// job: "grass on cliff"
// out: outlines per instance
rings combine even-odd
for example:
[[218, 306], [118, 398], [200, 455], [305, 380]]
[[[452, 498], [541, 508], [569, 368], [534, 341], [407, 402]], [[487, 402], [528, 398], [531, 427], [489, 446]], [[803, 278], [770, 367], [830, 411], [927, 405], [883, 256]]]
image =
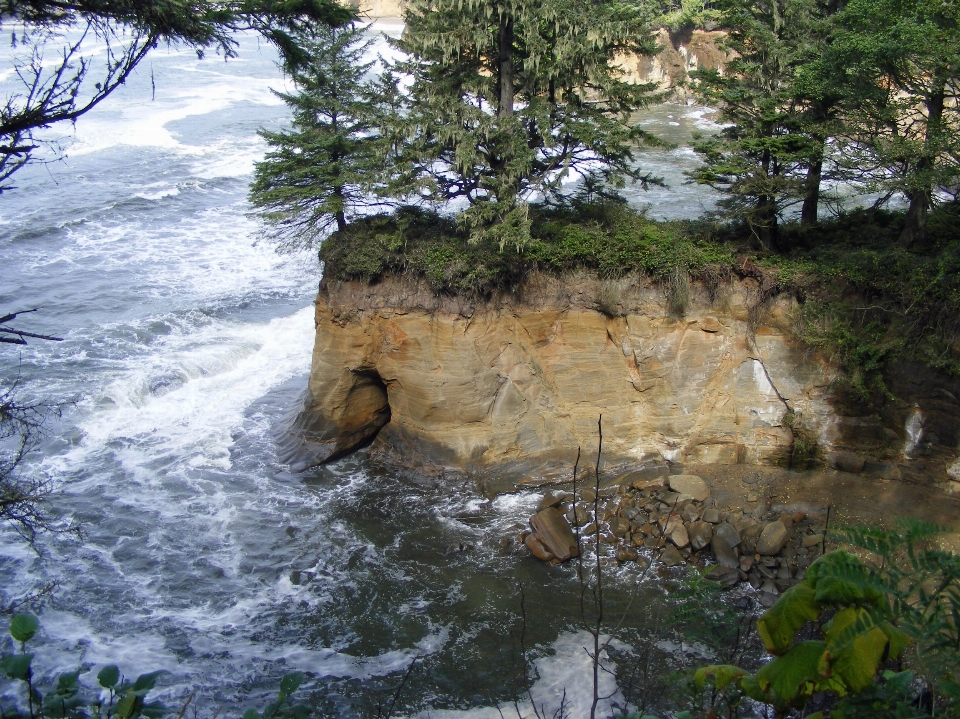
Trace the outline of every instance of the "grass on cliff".
[[960, 378], [960, 207], [948, 207], [931, 217], [930, 240], [924, 247], [905, 249], [897, 244], [903, 213], [876, 211], [855, 211], [810, 229], [787, 224], [780, 235], [784, 253], [766, 256], [753, 249], [746, 231], [703, 221], [657, 222], [622, 203], [607, 201], [600, 203], [576, 203], [566, 207], [531, 207], [532, 238], [521, 250], [492, 243], [471, 243], [454, 219], [415, 209], [365, 218], [327, 239], [319, 252], [329, 279], [375, 282], [388, 275], [406, 275], [424, 279], [437, 294], [460, 295], [479, 301], [521, 286], [527, 274], [536, 270], [560, 274], [579, 269], [596, 272], [600, 278], [615, 278], [636, 271], [665, 286], [665, 302], [682, 310], [683, 298], [671, 298], [670, 293], [692, 280], [714, 285], [725, 276], [753, 276], [758, 281], [757, 306], [780, 293], [789, 293], [799, 300], [792, 327], [798, 339], [833, 356], [845, 373], [846, 380], [859, 396], [882, 401], [888, 393], [882, 377], [889, 366], [913, 360]]
[[537, 270], [561, 274], [577, 269], [595, 270], [601, 278], [613, 278], [637, 271], [658, 279], [666, 279], [678, 272], [695, 274], [709, 265], [730, 265], [734, 259], [725, 245], [710, 241], [699, 222], [656, 222], [620, 202], [577, 203], [566, 207], [531, 207], [531, 239], [520, 249], [507, 246], [502, 251], [495, 241], [468, 242], [468, 234], [451, 218], [408, 207], [393, 215], [378, 215], [360, 219], [343, 232], [335, 233], [321, 245], [320, 258], [324, 263], [326, 277], [342, 280], [359, 280], [372, 283], [387, 275], [404, 275], [425, 279], [436, 293], [483, 299], [517, 288], [529, 272]]

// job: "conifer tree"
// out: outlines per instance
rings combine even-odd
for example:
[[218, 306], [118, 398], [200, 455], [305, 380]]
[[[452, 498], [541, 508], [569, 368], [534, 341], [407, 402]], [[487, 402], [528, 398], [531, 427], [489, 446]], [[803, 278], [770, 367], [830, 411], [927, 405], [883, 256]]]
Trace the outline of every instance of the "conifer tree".
[[467, 204], [460, 218], [473, 230], [472, 237], [489, 236], [503, 243], [522, 244], [529, 232], [526, 208], [529, 200], [556, 192], [564, 177], [591, 172], [614, 184], [639, 175], [631, 165], [633, 147], [648, 136], [629, 122], [630, 113], [650, 100], [650, 87], [625, 83], [612, 61], [620, 51], [652, 52], [654, 48], [648, 25], [638, 6], [604, 0], [409, 0], [406, 15], [407, 33], [395, 44], [408, 55], [395, 69], [413, 78], [406, 106], [390, 127], [400, 162], [394, 186], [440, 203], [458, 200]]
[[802, 216], [806, 225], [816, 221], [825, 148], [835, 113], [836, 98], [808, 71], [820, 53], [830, 33], [829, 8], [813, 0], [726, 0], [721, 6], [721, 26], [729, 32], [726, 45], [735, 54], [722, 75], [715, 71], [694, 72], [695, 88], [703, 101], [720, 107], [720, 119], [730, 124], [720, 135], [697, 143], [695, 148], [707, 162], [694, 176], [697, 181], [712, 186], [727, 194], [721, 204], [731, 216], [745, 219], [762, 250], [779, 250], [779, 219], [785, 208], [803, 202]]
[[938, 190], [957, 197], [960, 184], [960, 6], [956, 1], [926, 0], [849, 0], [837, 16], [841, 31], [824, 59], [843, 90], [847, 124], [842, 147], [850, 179], [870, 191], [904, 195], [910, 204], [899, 242], [906, 247], [925, 240], [928, 214], [936, 203]]
[[313, 247], [333, 230], [344, 230], [352, 217], [381, 208], [385, 201], [376, 194], [386, 179], [378, 129], [384, 112], [388, 112], [395, 101], [395, 86], [389, 75], [377, 78], [370, 75], [375, 61], [363, 61], [372, 41], [364, 42], [365, 27], [349, 26], [337, 28], [317, 26], [308, 38], [297, 38], [310, 60], [292, 68], [292, 78], [298, 90], [295, 94], [277, 93], [294, 111], [291, 131], [261, 132], [271, 148], [262, 162], [257, 163], [250, 193], [251, 204], [260, 209], [270, 237], [278, 243], [278, 251], [287, 252]]

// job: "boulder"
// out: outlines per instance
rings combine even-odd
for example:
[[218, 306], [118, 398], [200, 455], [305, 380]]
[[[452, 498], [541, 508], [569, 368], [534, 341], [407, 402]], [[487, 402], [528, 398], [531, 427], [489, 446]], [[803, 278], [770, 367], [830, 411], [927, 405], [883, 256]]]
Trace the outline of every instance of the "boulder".
[[627, 548], [621, 548], [617, 550], [616, 556], [617, 562], [637, 561], [638, 557], [638, 554], [635, 550]]
[[630, 524], [628, 520], [622, 517], [612, 517], [609, 521], [609, 526], [612, 533], [617, 537], [624, 537], [630, 529]]
[[682, 474], [669, 477], [669, 483], [670, 489], [681, 495], [687, 495], [691, 497], [696, 501], [702, 502], [710, 496], [710, 490], [705, 481], [698, 476]]
[[740, 576], [739, 572], [736, 568], [732, 568], [716, 565], [710, 569], [706, 576], [707, 579], [718, 583], [724, 587], [731, 587], [738, 583]]
[[678, 566], [684, 564], [684, 559], [677, 548], [672, 545], [667, 545], [661, 553], [660, 558], [661, 560], [666, 566], [671, 567]]
[[812, 534], [810, 535], [805, 535], [802, 540], [802, 544], [803, 548], [817, 547], [821, 545], [823, 540], [823, 534]]
[[562, 492], [553, 493], [555, 492], [548, 491], [544, 495], [538, 507], [539, 510], [558, 506], [562, 503], [573, 498], [573, 494]]
[[[739, 554], [736, 547], [739, 542], [739, 538], [736, 533], [730, 525], [724, 523], [714, 528], [713, 535], [711, 542], [711, 548], [717, 561], [721, 566], [733, 569], [739, 568]], [[723, 527], [729, 527], [729, 530], [722, 530]], [[735, 544], [733, 540], [737, 540]]]
[[532, 531], [524, 540], [526, 545], [535, 556], [542, 561], [554, 564], [568, 560], [579, 555], [579, 550], [576, 537], [562, 513], [554, 508], [547, 508], [530, 517], [530, 524]]
[[731, 524], [724, 522], [717, 525], [713, 531], [714, 537], [720, 536], [732, 547], [737, 546], [741, 540], [740, 534]]
[[702, 515], [702, 520], [711, 524], [719, 524], [721, 520], [720, 513], [716, 507], [705, 508]]
[[699, 550], [709, 545], [713, 536], [713, 525], [704, 521], [698, 521], [690, 524], [688, 528], [690, 543], [694, 550]]
[[582, 527], [590, 523], [592, 519], [592, 505], [585, 502], [578, 502], [568, 511], [567, 518], [573, 526]]
[[828, 460], [831, 467], [838, 470], [851, 473], [859, 473], [863, 470], [865, 462], [864, 458], [851, 451], [840, 451], [829, 454]]
[[779, 554], [788, 540], [790, 535], [789, 531], [781, 521], [777, 520], [766, 525], [763, 529], [756, 543], [756, 553], [768, 556]]
[[680, 524], [671, 532], [667, 535], [669, 540], [677, 547], [681, 549], [688, 546], [690, 542], [688, 532], [684, 525]]

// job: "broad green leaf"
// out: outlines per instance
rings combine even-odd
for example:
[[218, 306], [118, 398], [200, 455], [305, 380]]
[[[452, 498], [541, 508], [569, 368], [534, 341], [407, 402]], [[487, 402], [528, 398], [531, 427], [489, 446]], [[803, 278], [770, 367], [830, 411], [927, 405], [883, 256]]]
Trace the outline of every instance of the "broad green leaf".
[[883, 607], [883, 593], [876, 588], [869, 585], [869, 574], [866, 568], [858, 558], [843, 550], [835, 550], [817, 559], [807, 570], [806, 580], [815, 590], [815, 601], [821, 605], [836, 605], [847, 606], [852, 604], [859, 605], [870, 604]]
[[20, 654], [18, 655], [5, 655], [0, 658], [0, 669], [11, 679], [22, 681], [27, 681], [30, 673], [31, 664], [33, 656], [32, 654]]
[[155, 686], [157, 678], [166, 672], [163, 670], [152, 672], [138, 676], [131, 689], [130, 692], [138, 696], [143, 696]]
[[131, 719], [135, 713], [139, 703], [139, 698], [131, 693], [122, 697], [117, 703], [115, 710], [118, 719]]
[[790, 649], [797, 631], [808, 621], [816, 620], [820, 615], [821, 609], [815, 599], [814, 589], [805, 581], [787, 590], [775, 604], [757, 620], [757, 630], [768, 652], [781, 656]]
[[836, 614], [824, 631], [831, 670], [841, 678], [846, 686], [854, 693], [860, 692], [872, 683], [888, 643], [887, 635], [878, 626], [872, 626], [872, 619], [867, 611], [853, 607], [847, 607]]
[[109, 689], [115, 688], [120, 679], [120, 669], [115, 665], [108, 665], [101, 669], [97, 676], [97, 680], [101, 687]]
[[241, 719], [260, 719], [260, 715], [256, 710], [251, 708], [245, 711]]
[[826, 643], [817, 641], [805, 641], [794, 646], [785, 654], [775, 658], [760, 669], [756, 676], [757, 683], [764, 692], [769, 691], [785, 704], [796, 704], [798, 699], [810, 697], [816, 690], [821, 678], [818, 668], [818, 663], [826, 648]]
[[299, 688], [305, 676], [299, 672], [287, 674], [281, 678], [280, 685], [280, 694], [283, 696], [289, 696], [295, 692]]
[[159, 719], [168, 713], [167, 707], [161, 702], [157, 701], [142, 705], [141, 714], [149, 719]]
[[26, 642], [35, 635], [39, 628], [39, 621], [34, 615], [26, 613], [20, 613], [13, 616], [11, 621], [9, 630], [12, 637], [19, 642]]
[[769, 693], [761, 688], [755, 677], [746, 674], [738, 683], [741, 690], [748, 696], [756, 701], [763, 703], [771, 703], [772, 699]]
[[694, 679], [697, 686], [703, 688], [707, 680], [712, 678], [714, 686], [718, 689], [723, 689], [733, 682], [748, 674], [742, 668], [731, 665], [712, 665], [699, 668], [695, 673]]
[[889, 643], [888, 655], [890, 659], [897, 659], [910, 643], [910, 637], [904, 632], [885, 621], [879, 628], [887, 635]]
[[84, 671], [78, 670], [74, 672], [61, 673], [58, 677], [56, 690], [58, 694], [74, 693], [79, 690], [78, 676]]

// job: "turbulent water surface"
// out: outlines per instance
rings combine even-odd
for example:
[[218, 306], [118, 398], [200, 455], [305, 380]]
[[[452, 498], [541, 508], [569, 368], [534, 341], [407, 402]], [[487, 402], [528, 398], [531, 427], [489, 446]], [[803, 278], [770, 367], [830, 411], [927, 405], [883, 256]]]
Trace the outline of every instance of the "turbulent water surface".
[[[75, 125], [65, 161], [20, 172], [17, 189], [0, 197], [0, 251], [3, 261], [1, 309], [44, 308], [18, 323], [27, 330], [63, 335], [65, 341], [4, 350], [0, 359], [7, 380], [19, 372], [21, 396], [72, 401], [24, 471], [52, 475], [63, 488], [50, 507], [55, 515], [80, 522], [86, 535], [82, 543], [43, 535], [37, 554], [11, 533], [0, 536], [0, 579], [7, 602], [56, 581], [53, 596], [38, 606], [44, 630], [37, 661], [47, 672], [117, 662], [127, 674], [166, 668], [160, 694], [177, 703], [193, 689], [206, 713], [223, 704], [227, 716], [260, 704], [288, 670], [308, 673], [303, 696], [332, 716], [371, 714], [415, 663], [399, 702], [404, 711], [442, 716], [499, 716], [494, 705], [516, 695], [521, 639], [538, 661], [534, 697], [555, 709], [565, 689], [578, 717], [590, 692], [574, 567], [548, 568], [519, 553], [499, 552], [498, 540], [515, 532], [538, 503], [535, 495], [514, 495], [486, 502], [468, 486], [437, 488], [374, 471], [360, 455], [299, 476], [277, 462], [276, 442], [305, 388], [313, 337], [312, 304], [319, 276], [314, 257], [280, 257], [258, 239], [245, 194], [254, 163], [266, 149], [256, 129], [281, 127], [289, 112], [269, 88], [284, 86], [272, 52], [253, 36], [240, 38], [239, 57], [226, 62], [168, 49], [155, 51], [129, 84]], [[698, 215], [704, 194], [680, 183], [695, 160], [688, 148], [650, 152], [642, 161], [674, 186], [632, 196], [661, 218]], [[634, 590], [638, 568], [612, 569], [611, 613], [639, 591], [625, 629], [636, 633], [660, 610], [655, 589]], [[680, 143], [705, 121], [703, 109], [665, 105], [644, 115], [649, 127]], [[611, 675], [604, 674], [602, 692], [623, 701]]]

